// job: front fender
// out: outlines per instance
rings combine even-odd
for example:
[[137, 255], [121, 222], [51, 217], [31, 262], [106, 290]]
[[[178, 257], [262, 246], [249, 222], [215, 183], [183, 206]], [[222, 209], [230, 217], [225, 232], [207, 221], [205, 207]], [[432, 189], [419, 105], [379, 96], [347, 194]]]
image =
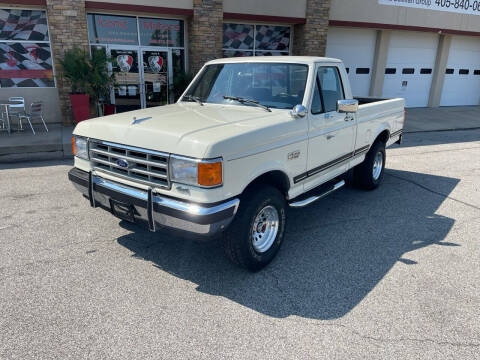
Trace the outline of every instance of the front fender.
[[274, 171], [278, 171], [282, 173], [288, 180], [290, 186], [292, 183], [290, 176], [288, 175], [288, 171], [282, 162], [277, 160], [273, 160], [268, 162], [259, 164], [251, 169], [244, 177], [241, 186], [241, 193], [243, 193], [246, 188], [254, 181], [263, 175]]

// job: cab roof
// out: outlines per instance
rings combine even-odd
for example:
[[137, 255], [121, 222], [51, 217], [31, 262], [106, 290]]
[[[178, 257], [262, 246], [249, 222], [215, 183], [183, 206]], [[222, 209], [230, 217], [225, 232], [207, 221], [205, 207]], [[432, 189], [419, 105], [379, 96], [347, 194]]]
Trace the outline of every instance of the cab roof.
[[249, 57], [239, 57], [225, 58], [213, 60], [206, 63], [207, 65], [212, 64], [240, 63], [280, 63], [292, 63], [311, 64], [324, 62], [325, 63], [341, 63], [342, 61], [338, 59], [334, 58], [321, 57], [305, 56], [269, 56], [257, 57], [251, 56]]

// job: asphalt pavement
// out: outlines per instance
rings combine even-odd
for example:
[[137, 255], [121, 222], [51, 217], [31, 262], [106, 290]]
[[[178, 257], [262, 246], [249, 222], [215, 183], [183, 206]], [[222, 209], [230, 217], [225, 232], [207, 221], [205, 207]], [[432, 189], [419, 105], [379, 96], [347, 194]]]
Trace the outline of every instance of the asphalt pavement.
[[278, 256], [267, 269], [254, 274], [236, 268], [224, 258], [218, 242], [204, 244], [148, 231], [118, 220], [104, 210], [91, 208], [66, 178], [72, 161], [63, 161], [5, 164], [0, 166], [0, 359], [375, 359], [480, 359], [480, 130], [407, 134], [404, 145], [388, 149], [385, 181], [379, 189], [369, 192], [345, 188], [305, 209], [290, 211], [286, 240]]

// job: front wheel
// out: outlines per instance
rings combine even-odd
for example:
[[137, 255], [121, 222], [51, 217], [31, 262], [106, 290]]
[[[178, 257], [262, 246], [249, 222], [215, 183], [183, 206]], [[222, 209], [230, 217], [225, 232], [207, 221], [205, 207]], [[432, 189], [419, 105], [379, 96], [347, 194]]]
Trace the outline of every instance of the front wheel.
[[271, 262], [277, 253], [283, 241], [286, 223], [286, 205], [284, 197], [277, 189], [270, 186], [255, 186], [247, 191], [242, 198], [238, 212], [233, 222], [225, 234], [223, 240], [224, 250], [227, 257], [234, 263], [251, 271], [257, 271], [261, 269]]
[[366, 156], [365, 160], [355, 168], [354, 172], [355, 184], [364, 189], [368, 190], [372, 190], [378, 187], [383, 180], [386, 157], [385, 144], [380, 141], [376, 141], [372, 146]]

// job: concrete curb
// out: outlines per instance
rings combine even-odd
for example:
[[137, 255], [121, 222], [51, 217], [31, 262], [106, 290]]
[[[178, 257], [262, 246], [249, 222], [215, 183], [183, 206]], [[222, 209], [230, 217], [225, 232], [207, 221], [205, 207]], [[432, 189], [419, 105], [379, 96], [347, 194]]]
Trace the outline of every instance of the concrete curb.
[[[0, 164], [17, 163], [19, 162], [36, 161], [57, 160], [69, 158], [64, 156], [64, 153], [61, 151], [51, 151], [49, 152], [22, 153], [4, 155], [0, 156]], [[73, 156], [70, 157], [73, 158]]]
[[30, 143], [22, 137], [11, 139], [18, 142], [0, 148], [0, 163], [13, 163], [29, 161], [60, 160], [58, 159], [72, 159], [73, 157], [71, 142], [73, 127], [62, 127], [55, 136], [55, 138], [47, 138], [44, 143], [40, 143], [37, 141]]
[[426, 130], [420, 130], [408, 131], [404, 131], [404, 133], [423, 133], [438, 132], [457, 131], [461, 131], [476, 130], [480, 129], [480, 127], [470, 127], [468, 128], [458, 128], [444, 129]]

